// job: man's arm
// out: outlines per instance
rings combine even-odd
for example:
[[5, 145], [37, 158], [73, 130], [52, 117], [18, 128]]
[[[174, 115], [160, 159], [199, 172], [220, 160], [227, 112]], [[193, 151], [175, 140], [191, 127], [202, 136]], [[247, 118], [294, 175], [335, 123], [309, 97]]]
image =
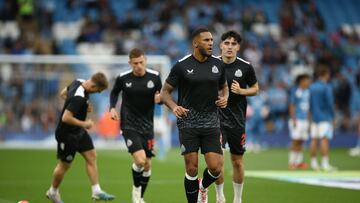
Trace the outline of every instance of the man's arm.
[[161, 90], [160, 95], [161, 102], [163, 102], [168, 108], [172, 110], [172, 111], [176, 116], [176, 117], [180, 118], [186, 115], [189, 110], [180, 106], [177, 105], [173, 99], [171, 95], [172, 92], [174, 88], [169, 84], [166, 81], [165, 83]]
[[233, 81], [231, 85], [231, 91], [236, 94], [247, 96], [253, 96], [257, 95], [259, 91], [259, 86], [257, 81], [255, 84], [248, 88], [241, 88], [238, 82], [234, 80]]
[[115, 108], [117, 103], [119, 94], [121, 90], [121, 82], [119, 77], [117, 78], [112, 90], [111, 89], [110, 98], [110, 110], [111, 118], [114, 120], [119, 120], [120, 118], [119, 114], [118, 113]]
[[66, 109], [62, 117], [62, 122], [63, 122], [70, 125], [77, 126], [84, 128], [89, 129], [94, 125], [93, 121], [91, 120], [82, 121], [74, 117], [73, 113], [70, 111]]
[[65, 87], [60, 93], [60, 98], [61, 98], [65, 100], [67, 96], [67, 87]]
[[297, 121], [296, 116], [295, 107], [293, 103], [290, 103], [289, 106], [289, 111], [290, 117], [292, 120], [294, 128], [296, 125], [296, 119]]
[[229, 92], [227, 82], [225, 82], [222, 86], [220, 92], [219, 90], [219, 95], [217, 100], [215, 102], [216, 105], [221, 108], [225, 108], [227, 105], [228, 95], [229, 97]]

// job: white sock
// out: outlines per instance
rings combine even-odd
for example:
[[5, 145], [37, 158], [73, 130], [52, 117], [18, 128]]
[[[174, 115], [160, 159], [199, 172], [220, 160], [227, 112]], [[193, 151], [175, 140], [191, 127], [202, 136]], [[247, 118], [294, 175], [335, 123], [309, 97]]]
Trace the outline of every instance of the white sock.
[[224, 183], [222, 183], [218, 185], [216, 184], [215, 183], [216, 195], [217, 199], [224, 199]]
[[144, 167], [138, 167], [134, 162], [132, 165], [132, 169], [137, 172], [142, 172], [144, 169]]
[[54, 194], [59, 192], [59, 189], [58, 188], [54, 188], [52, 185], [49, 190], [50, 192], [50, 193]]
[[102, 192], [102, 191], [99, 184], [94, 184], [96, 185], [92, 185], [92, 193], [94, 194], [98, 194]]
[[145, 177], [150, 177], [151, 175], [151, 170], [147, 171], [143, 171], [142, 176]]
[[318, 168], [318, 164], [317, 159], [316, 157], [312, 157], [311, 160], [311, 167], [316, 168]]
[[296, 161], [295, 159], [295, 164], [301, 164], [303, 161], [303, 153], [301, 152], [297, 152]]
[[323, 168], [328, 168], [329, 166], [329, 160], [328, 156], [323, 156], [321, 162], [322, 169]]
[[243, 183], [238, 184], [238, 183], [233, 182], [234, 195], [234, 199], [233, 203], [241, 203], [242, 201], [241, 202], [242, 198], [243, 184]]
[[289, 156], [289, 165], [295, 164], [296, 156], [296, 152], [292, 151], [290, 151]]

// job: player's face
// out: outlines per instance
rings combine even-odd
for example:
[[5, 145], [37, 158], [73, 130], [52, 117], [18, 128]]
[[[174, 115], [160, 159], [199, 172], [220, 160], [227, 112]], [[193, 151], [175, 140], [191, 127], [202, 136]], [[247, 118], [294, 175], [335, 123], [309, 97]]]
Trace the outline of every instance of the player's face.
[[129, 60], [129, 64], [130, 64], [136, 76], [137, 75], [143, 75], [145, 73], [146, 65], [146, 57], [144, 55], [140, 55], [142, 56], [136, 58], [132, 58]]
[[213, 38], [211, 33], [209, 32], [204, 32], [200, 33], [196, 41], [197, 48], [199, 49], [200, 54], [201, 54], [208, 57], [212, 55]]
[[88, 89], [87, 90], [88, 93], [100, 93], [102, 91], [95, 83], [91, 81]]
[[238, 42], [232, 37], [230, 38], [228, 38], [222, 42], [221, 41], [220, 48], [222, 53], [222, 57], [233, 58], [237, 56], [237, 52], [240, 50], [240, 46]]
[[301, 86], [305, 89], [309, 87], [311, 83], [311, 79], [309, 78], [304, 78], [301, 85], [303, 85]]

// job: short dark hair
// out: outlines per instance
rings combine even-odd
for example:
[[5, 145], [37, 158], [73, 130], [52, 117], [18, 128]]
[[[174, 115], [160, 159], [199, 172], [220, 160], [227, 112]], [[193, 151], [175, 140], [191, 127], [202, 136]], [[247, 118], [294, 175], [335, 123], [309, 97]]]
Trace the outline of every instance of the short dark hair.
[[321, 77], [327, 74], [330, 74], [330, 71], [328, 66], [323, 64], [322, 64], [318, 66], [316, 71], [316, 75], [319, 77]]
[[300, 74], [296, 77], [295, 81], [296, 85], [299, 85], [302, 80], [306, 79], [310, 79], [310, 75], [309, 75], [305, 73], [304, 74]]
[[242, 38], [239, 32], [233, 31], [235, 30], [232, 30], [228, 31], [222, 34], [221, 39], [221, 41], [224, 41], [229, 38], [234, 38], [237, 43], [240, 44], [241, 44], [242, 40]]
[[95, 84], [101, 91], [107, 89], [108, 87], [108, 82], [107, 78], [104, 73], [100, 72], [98, 72], [93, 75], [92, 74], [91, 81], [95, 83]]
[[195, 29], [191, 34], [191, 40], [195, 40], [193, 39], [202, 33], [205, 32], [210, 32], [207, 28], [203, 27], [202, 27]]
[[136, 58], [141, 57], [139, 56], [145, 55], [144, 51], [141, 49], [137, 48], [133, 48], [129, 53], [129, 59]]

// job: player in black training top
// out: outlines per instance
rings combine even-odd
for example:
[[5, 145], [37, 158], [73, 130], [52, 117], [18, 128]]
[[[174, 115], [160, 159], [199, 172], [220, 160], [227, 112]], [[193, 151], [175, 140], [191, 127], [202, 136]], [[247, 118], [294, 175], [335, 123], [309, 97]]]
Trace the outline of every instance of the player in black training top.
[[71, 164], [75, 157], [76, 152], [80, 152], [86, 161], [86, 168], [88, 176], [92, 185], [92, 198], [96, 200], [110, 200], [114, 199], [114, 196], [106, 193], [100, 187], [98, 179], [98, 175], [96, 159], [96, 154], [92, 140], [86, 130], [92, 128], [94, 124], [90, 119], [86, 120], [87, 112], [92, 112], [92, 106], [88, 103], [89, 94], [101, 92], [108, 87], [108, 82], [106, 76], [100, 72], [95, 74], [88, 80], [83, 80], [79, 79], [74, 81], [67, 87], [62, 90], [61, 95], [65, 102], [55, 134], [57, 142], [57, 156], [59, 161], [53, 173], [53, 178], [51, 187], [46, 193], [47, 198], [51, 200], [54, 203], [62, 203], [59, 192], [59, 187], [67, 170], [70, 168]]
[[[117, 77], [113, 88], [111, 92], [110, 99], [111, 115], [113, 119], [118, 120], [121, 118], [121, 127], [129, 153], [131, 153], [133, 158], [132, 171], [133, 179], [132, 202], [137, 203], [144, 202], [143, 198], [145, 190], [149, 181], [151, 173], [151, 157], [153, 157], [154, 137], [153, 120], [155, 103], [160, 103], [160, 91], [162, 86], [159, 72], [152, 70], [146, 68], [146, 58], [142, 50], [135, 48], [130, 51], [129, 56], [129, 63], [132, 69], [121, 74]], [[115, 108], [118, 100], [118, 96], [121, 91], [122, 93], [122, 101], [121, 105], [120, 118]]]
[[[227, 142], [230, 148], [233, 175], [234, 203], [241, 203], [241, 199], [244, 177], [244, 166], [243, 155], [245, 151], [245, 126], [247, 102], [246, 96], [253, 96], [257, 94], [259, 90], [258, 84], [254, 69], [250, 63], [238, 57], [237, 54], [240, 49], [240, 45], [242, 40], [241, 36], [238, 32], [232, 31], [228, 31], [221, 36], [221, 41], [220, 45], [221, 53], [221, 57], [220, 57], [225, 64], [227, 83], [230, 91], [229, 93], [228, 104], [226, 108], [220, 109], [220, 116], [223, 149]], [[224, 203], [225, 201], [223, 190], [224, 177], [222, 175], [216, 182], [216, 199], [217, 203]]]
[[[168, 106], [178, 118], [177, 123], [179, 130], [179, 136], [181, 147], [182, 155], [184, 155], [186, 171], [184, 183], [188, 203], [207, 202], [207, 187], [216, 180], [220, 174], [223, 163], [223, 159], [220, 138], [220, 125], [217, 107], [225, 108], [227, 104], [228, 90], [226, 82], [224, 65], [222, 61], [212, 55], [213, 36], [206, 28], [199, 28], [192, 33], [191, 38], [192, 40], [193, 54], [185, 57], [177, 62], [172, 69], [161, 92], [161, 98], [164, 104]], [[203, 179], [198, 181], [198, 153], [199, 147], [204, 155], [207, 166], [203, 173]], [[176, 104], [170, 95], [174, 88], [178, 88], [178, 100]]]

